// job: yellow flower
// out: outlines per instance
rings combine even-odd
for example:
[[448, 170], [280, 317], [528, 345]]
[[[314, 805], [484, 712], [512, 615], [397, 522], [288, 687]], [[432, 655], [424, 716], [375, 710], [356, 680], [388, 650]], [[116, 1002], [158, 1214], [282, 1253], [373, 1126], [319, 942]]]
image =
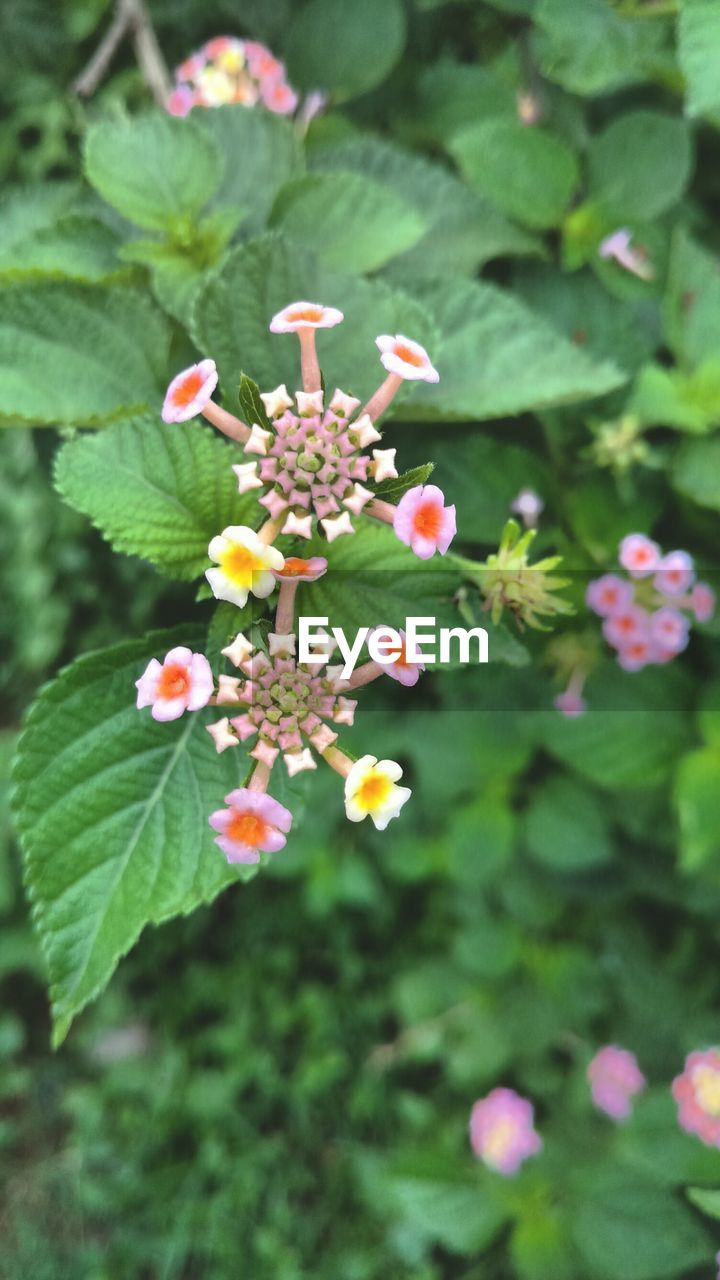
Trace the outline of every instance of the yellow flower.
[[389, 760], [378, 761], [373, 755], [366, 755], [354, 763], [345, 781], [345, 806], [349, 821], [358, 822], [370, 816], [377, 830], [384, 830], [392, 819], [398, 816], [402, 807], [411, 796], [411, 789], [396, 785], [404, 772], [396, 762]]
[[267, 598], [277, 584], [272, 570], [280, 571], [284, 565], [284, 557], [276, 548], [266, 545], [251, 528], [244, 526], [229, 526], [223, 532], [212, 539], [208, 548], [209, 557], [217, 563], [218, 567], [206, 570], [206, 577], [216, 598], [228, 601], [242, 608], [251, 594], [259, 598]]

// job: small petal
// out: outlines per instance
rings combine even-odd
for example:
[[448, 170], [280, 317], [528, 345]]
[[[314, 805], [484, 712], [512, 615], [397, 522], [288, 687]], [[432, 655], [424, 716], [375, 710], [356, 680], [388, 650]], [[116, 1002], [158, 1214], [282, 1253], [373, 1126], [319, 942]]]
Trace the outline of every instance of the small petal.
[[255, 488], [263, 488], [263, 483], [257, 474], [258, 463], [256, 461], [251, 463], [241, 464], [233, 464], [232, 468], [238, 480], [238, 490], [241, 495]]
[[340, 536], [354, 533], [354, 528], [347, 512], [343, 511], [339, 516], [335, 517], [322, 519], [320, 522], [326, 534], [328, 542], [331, 543]]
[[407, 380], [423, 380], [430, 383], [438, 383], [439, 374], [432, 365], [427, 351], [419, 344], [401, 335], [381, 335], [375, 341], [381, 353], [381, 362], [385, 369]]
[[374, 478], [377, 483], [387, 479], [397, 478], [398, 472], [395, 466], [396, 448], [384, 450], [373, 449], [372, 454], [374, 461]]
[[279, 656], [294, 656], [296, 652], [296, 636], [293, 634], [286, 635], [273, 633], [268, 633], [268, 640], [269, 652], [271, 657]]
[[303, 771], [316, 769], [317, 765], [309, 749], [305, 747], [302, 751], [286, 752], [283, 757], [287, 770], [289, 776], [292, 777], [296, 774]]
[[280, 384], [274, 391], [267, 393], [260, 393], [260, 397], [263, 402], [268, 418], [273, 419], [282, 415], [286, 410], [292, 407], [292, 400], [287, 391], [285, 384]]
[[243, 447], [245, 452], [258, 454], [263, 456], [267, 455], [269, 445], [273, 438], [273, 433], [263, 428], [257, 424], [252, 424], [250, 435]]
[[235, 733], [230, 729], [230, 722], [226, 716], [219, 721], [212, 725], [206, 726], [207, 731], [212, 737], [215, 743], [217, 752], [221, 753], [228, 748], [239, 745], [239, 740]]
[[290, 511], [282, 528], [282, 533], [294, 535], [309, 539], [312, 535], [312, 516], [307, 516], [299, 517], [294, 513]]
[[243, 633], [238, 633], [232, 643], [221, 650], [222, 655], [227, 657], [238, 669], [249, 659], [253, 652], [254, 648], [253, 644], [245, 637]]
[[274, 333], [284, 333], [295, 332], [304, 328], [330, 328], [340, 323], [344, 318], [343, 313], [337, 309], [306, 301], [300, 301], [289, 305], [275, 315], [270, 323], [270, 331]]
[[217, 370], [214, 360], [206, 359], [182, 371], [169, 384], [163, 405], [161, 415], [164, 422], [173, 423], [188, 420], [198, 415], [210, 400], [218, 382]]

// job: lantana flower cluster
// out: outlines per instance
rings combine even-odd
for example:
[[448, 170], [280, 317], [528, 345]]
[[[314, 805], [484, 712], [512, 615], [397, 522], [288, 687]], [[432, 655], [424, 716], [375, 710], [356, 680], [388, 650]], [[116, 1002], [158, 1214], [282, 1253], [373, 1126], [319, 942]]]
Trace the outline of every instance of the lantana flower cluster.
[[392, 525], [397, 537], [423, 559], [446, 551], [455, 533], [455, 510], [435, 485], [409, 487], [396, 506], [382, 500], [365, 485], [396, 477], [395, 450], [373, 449], [371, 458], [361, 451], [382, 438], [374, 425], [406, 378], [436, 383], [439, 377], [423, 347], [402, 335], [382, 335], [376, 340], [387, 376], [359, 414], [360, 401], [337, 389], [326, 404], [315, 346], [315, 331], [340, 324], [344, 316], [337, 309], [303, 301], [291, 304], [271, 319], [271, 332], [298, 335], [303, 389], [291, 399], [284, 385], [261, 395], [265, 421], [246, 424], [212, 400], [218, 379], [215, 363], [207, 358], [176, 376], [169, 385], [161, 415], [169, 425], [202, 415], [243, 448], [250, 460], [233, 465], [240, 493], [256, 492], [266, 518], [259, 531], [243, 525], [228, 526], [209, 541], [206, 578], [216, 598], [244, 608], [250, 595], [265, 600], [278, 590], [273, 630], [267, 635], [267, 649], [256, 646], [241, 632], [222, 652], [239, 674], [213, 676], [206, 657], [181, 646], [169, 651], [162, 663], [154, 657], [136, 684], [138, 708], [150, 707], [155, 720], [171, 720], [210, 705], [229, 707], [228, 713], [207, 727], [219, 754], [253, 738], [251, 772], [245, 786], [234, 789], [209, 819], [218, 845], [230, 863], [258, 863], [261, 853], [281, 850], [292, 824], [292, 814], [267, 792], [273, 769], [281, 755], [289, 777], [314, 768], [321, 757], [343, 778], [346, 816], [355, 823], [370, 817], [376, 828], [383, 831], [410, 798], [399, 763], [367, 754], [357, 761], [338, 746], [336, 726], [352, 726], [357, 701], [345, 695], [384, 674], [407, 686], [415, 684], [424, 666], [408, 659], [403, 632], [381, 637], [388, 665], [372, 659], [343, 679], [343, 668], [327, 665], [334, 644], [326, 635], [310, 661], [297, 662], [294, 623], [297, 584], [315, 582], [329, 567], [325, 557], [285, 557], [274, 544], [280, 533], [307, 539], [319, 524], [328, 542], [354, 531], [353, 519], [364, 513]]
[[714, 593], [707, 583], [697, 581], [692, 558], [685, 550], [674, 550], [664, 555], [659, 545], [641, 533], [631, 533], [621, 541], [618, 560], [628, 576], [608, 573], [590, 582], [586, 595], [587, 606], [603, 620], [602, 629], [606, 640], [616, 652], [619, 665], [628, 671], [636, 672], [649, 665], [668, 663], [684, 650], [688, 643], [692, 618], [702, 623], [712, 617], [715, 605]]
[[175, 85], [168, 99], [168, 110], [175, 116], [185, 116], [195, 107], [209, 108], [235, 103], [251, 107], [259, 103], [272, 112], [287, 115], [294, 112], [298, 104], [298, 95], [287, 80], [284, 64], [261, 43], [241, 40], [230, 36], [219, 36], [208, 41], [198, 50], [189, 56], [175, 71]]

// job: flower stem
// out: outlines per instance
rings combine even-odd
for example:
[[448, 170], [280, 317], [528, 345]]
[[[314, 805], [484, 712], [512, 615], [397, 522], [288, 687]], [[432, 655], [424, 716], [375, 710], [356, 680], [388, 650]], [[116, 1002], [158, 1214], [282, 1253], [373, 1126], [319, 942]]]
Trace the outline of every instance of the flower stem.
[[344, 778], [348, 776], [353, 764], [352, 760], [340, 749], [334, 746], [329, 746], [322, 752], [322, 756], [329, 765]]
[[367, 414], [373, 422], [386, 410], [392, 401], [403, 381], [400, 375], [391, 372], [361, 411], [360, 417]]
[[380, 499], [374, 499], [369, 502], [365, 508], [365, 513], [374, 518], [389, 524], [393, 526], [395, 517], [396, 509], [393, 505]]
[[355, 689], [365, 685], [371, 682], [383, 674], [383, 669], [382, 665], [374, 661], [370, 661], [356, 669], [345, 683], [348, 689]]
[[300, 343], [301, 357], [301, 373], [304, 391], [311, 393], [321, 390], [321, 378], [315, 343], [315, 330], [310, 327], [304, 327], [297, 330]]
[[210, 399], [202, 411], [203, 416], [225, 435], [243, 444], [249, 439], [250, 429], [246, 424]]
[[280, 531], [284, 518], [284, 514], [279, 517], [269, 519], [260, 529], [257, 535], [259, 539], [264, 545], [269, 546], [273, 544]]
[[270, 778], [270, 767], [262, 761], [258, 761], [249, 781], [248, 790], [252, 792], [258, 792], [262, 793], [266, 792], [268, 783]]
[[281, 581], [275, 619], [275, 632], [280, 635], [290, 635], [293, 629], [294, 621], [294, 609], [295, 599], [298, 583], [290, 579]]

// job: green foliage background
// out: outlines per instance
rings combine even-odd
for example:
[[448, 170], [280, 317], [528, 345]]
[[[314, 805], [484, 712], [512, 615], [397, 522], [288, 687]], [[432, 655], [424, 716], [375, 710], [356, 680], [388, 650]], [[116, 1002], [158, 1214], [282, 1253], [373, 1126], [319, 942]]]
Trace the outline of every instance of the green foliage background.
[[[154, 651], [149, 629], [209, 626], [214, 643], [227, 622], [194, 596], [208, 538], [236, 511], [223, 444], [197, 423], [163, 433], [156, 413], [166, 379], [198, 350], [217, 359], [226, 403], [232, 406], [241, 366], [265, 388], [296, 379], [293, 344], [266, 335], [268, 315], [297, 295], [344, 307], [346, 324], [323, 337], [322, 362], [333, 382], [363, 395], [376, 385], [375, 333], [400, 329], [426, 342], [442, 374], [438, 388], [408, 389], [386, 434], [407, 467], [435, 460], [435, 477], [458, 507], [462, 553], [481, 557], [497, 545], [512, 496], [531, 483], [547, 501], [538, 547], [564, 555], [579, 616], [562, 631], [582, 644], [596, 627], [581, 611], [586, 576], [611, 565], [619, 537], [637, 528], [692, 552], [715, 586], [720, 478], [720, 287], [717, 220], [720, 107], [720, 5], [714, 0], [212, 0], [154, 0], [150, 7], [169, 65], [221, 31], [268, 40], [301, 88], [328, 87], [333, 101], [301, 143], [287, 121], [233, 107], [174, 121], [153, 109], [127, 46], [89, 103], [68, 90], [111, 19], [104, 0], [7, 0], [0, 15], [0, 417], [2, 775], [7, 779], [21, 718], [36, 689], [76, 657], [128, 641], [109, 656], [84, 658], [36, 703], [16, 777], [18, 815], [45, 953], [41, 959], [5, 811], [0, 869], [0, 1275], [9, 1280], [301, 1280], [701, 1280], [714, 1266], [720, 1155], [678, 1131], [668, 1088], [687, 1051], [719, 1041], [720, 755], [718, 623], [696, 629], [689, 652], [669, 668], [628, 676], [601, 657], [587, 688], [592, 714], [570, 723], [553, 712], [552, 640], [498, 633], [490, 670], [433, 673], [409, 696], [388, 681], [366, 692], [351, 747], [401, 759], [415, 794], [385, 836], [345, 823], [335, 778], [319, 771], [292, 796], [297, 821], [288, 847], [253, 879], [216, 895], [228, 876], [210, 851], [203, 876], [148, 904], [140, 874], [114, 926], [118, 935], [81, 986], [57, 971], [57, 921], [41, 904], [68, 872], [66, 842], [83, 838], [81, 806], [70, 817], [55, 759], [75, 731], [94, 734], [96, 768], [109, 768], [102, 716], [122, 719], [127, 759], [147, 741], [123, 693], [135, 664]], [[546, 1151], [511, 1182], [484, 1172], [469, 1153], [466, 1125], [473, 1100], [502, 1082], [534, 1098]], [[634, 1050], [651, 1084], [631, 1123], [618, 1129], [592, 1110], [583, 1071], [596, 1048], [611, 1041]], [[417, 600], [420, 587], [376, 535], [334, 553], [378, 608], [391, 590]], [[601, 239], [627, 225], [656, 268], [649, 283], [597, 258]], [[60, 1036], [139, 934], [138, 944], [56, 1054], [48, 1051], [47, 960]], [[327, 607], [351, 618], [358, 599], [327, 579]], [[214, 770], [187, 750], [195, 771], [221, 794], [226, 756]], [[426, 589], [450, 602], [460, 579], [448, 568]], [[517, 94], [531, 95], [540, 121], [520, 124]], [[363, 554], [389, 571], [372, 581]], [[112, 692], [90, 697], [111, 669]]]

